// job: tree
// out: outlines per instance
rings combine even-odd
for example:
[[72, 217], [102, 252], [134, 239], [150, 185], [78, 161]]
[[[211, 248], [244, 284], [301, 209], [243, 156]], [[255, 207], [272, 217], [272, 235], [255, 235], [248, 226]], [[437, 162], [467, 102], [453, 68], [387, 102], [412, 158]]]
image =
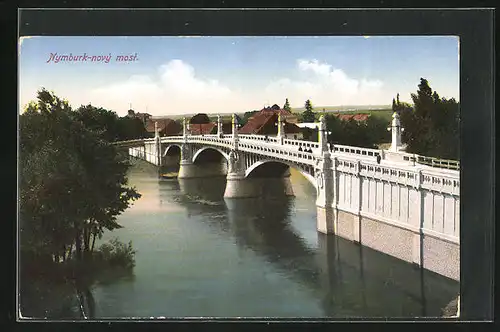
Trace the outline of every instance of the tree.
[[134, 189], [127, 187], [126, 172], [129, 166], [128, 161], [119, 154], [117, 148], [102, 138], [102, 130], [95, 128], [90, 129], [85, 126], [78, 113], [72, 111], [69, 104], [43, 88], [38, 94], [38, 103], [31, 103], [25, 113], [20, 116], [20, 188], [21, 248], [41, 255], [52, 255], [55, 262], [73, 255], [73, 244], [75, 249], [74, 256], [79, 261], [92, 252], [91, 238], [95, 239], [104, 229], [111, 230], [121, 227], [116, 221], [116, 216], [128, 207], [129, 202], [141, 196]]
[[287, 97], [284, 105], [283, 108], [283, 109], [290, 112], [291, 110], [291, 108]]
[[210, 123], [210, 119], [207, 114], [203, 113], [198, 113], [190, 119], [189, 123], [192, 124], [205, 124]]
[[418, 87], [417, 93], [412, 93], [413, 107], [405, 103], [396, 103], [397, 110], [400, 114], [402, 127], [406, 129], [402, 134], [403, 142], [407, 144], [407, 152], [442, 158], [459, 160], [459, 105], [452, 97], [451, 99], [441, 98], [437, 92], [432, 90], [427, 80], [421, 77]]
[[327, 129], [331, 134], [329, 134], [328, 141], [333, 144], [347, 145], [368, 148], [375, 148], [378, 144], [386, 142], [390, 140], [390, 134], [387, 130], [387, 124], [384, 119], [374, 116], [369, 116], [366, 121], [357, 121], [352, 118], [348, 120], [343, 120], [332, 114], [328, 114], [325, 116]]
[[83, 123], [85, 127], [98, 133], [102, 136], [102, 138], [108, 141], [115, 141], [119, 137], [118, 118], [117, 113], [105, 109], [101, 107], [95, 107], [89, 104], [90, 105], [81, 105], [79, 108], [75, 110], [74, 115], [75, 118]]
[[305, 122], [314, 122], [315, 120], [315, 116], [313, 111], [313, 107], [311, 102], [308, 98], [305, 103], [305, 110], [302, 114], [302, 121]]
[[124, 116], [119, 118], [118, 117], [117, 130], [117, 136], [116, 140], [120, 141], [150, 137], [154, 135], [153, 133], [148, 133], [141, 119]]
[[[127, 186], [126, 172], [129, 166], [127, 159], [108, 141], [112, 136], [107, 136], [106, 131], [116, 124], [116, 117], [110, 111], [85, 107], [78, 112], [72, 111], [68, 102], [43, 88], [37, 95], [38, 102], [30, 102], [24, 113], [19, 116], [20, 134], [19, 140], [20, 198], [20, 252], [21, 306], [24, 314], [30, 310], [30, 301], [26, 300], [27, 293], [35, 294], [31, 298], [40, 298], [40, 289], [46, 289], [45, 297], [53, 294], [49, 291], [57, 284], [64, 289], [69, 284], [76, 292], [80, 301], [86, 301], [92, 314], [92, 295], [89, 287], [102, 267], [95, 265], [94, 242], [104, 231], [123, 227], [117, 223], [116, 217], [128, 206], [130, 201], [140, 197], [136, 190]], [[113, 256], [128, 256], [127, 260], [120, 261], [129, 266], [133, 258], [133, 251], [118, 250]], [[43, 301], [42, 305], [46, 308], [48, 303]], [[41, 286], [31, 287], [40, 283]]]

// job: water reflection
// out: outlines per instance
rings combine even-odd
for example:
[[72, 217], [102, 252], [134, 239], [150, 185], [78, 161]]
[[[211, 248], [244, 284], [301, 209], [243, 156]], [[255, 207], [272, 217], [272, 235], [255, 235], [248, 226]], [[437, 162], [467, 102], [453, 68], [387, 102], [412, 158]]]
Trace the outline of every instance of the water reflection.
[[[332, 317], [400, 317], [441, 316], [441, 310], [458, 293], [458, 283], [429, 272], [416, 268], [412, 265], [338, 237], [317, 233], [317, 247], [310, 246], [293, 224], [297, 205], [302, 205], [297, 198], [284, 196], [260, 198], [238, 199], [222, 199], [225, 185], [224, 179], [199, 179], [179, 180], [179, 187], [184, 196], [177, 202], [187, 208], [188, 216], [209, 212], [211, 216], [201, 221], [233, 238], [239, 246], [249, 248], [285, 273], [289, 279], [307, 287], [319, 300], [325, 316]], [[308, 202], [314, 210], [314, 198], [309, 197]], [[311, 228], [315, 226], [315, 220], [309, 220]], [[225, 213], [227, 217], [221, 217], [220, 213]]]
[[132, 240], [136, 255], [135, 279], [97, 286], [94, 291], [97, 316], [103, 318], [128, 317], [184, 317], [189, 316], [208, 317], [360, 317], [440, 315], [440, 310], [455, 296], [459, 284], [433, 274], [423, 273], [406, 263], [339, 238], [318, 234], [316, 230], [315, 189], [307, 180], [292, 170], [291, 180], [295, 197], [274, 196], [279, 190], [265, 193], [267, 197], [260, 199], [224, 199], [225, 177], [190, 179], [159, 179], [155, 167], [139, 163], [130, 170], [129, 180], [144, 196], [120, 216], [118, 222], [125, 227], [104, 236], [118, 236], [123, 243]]

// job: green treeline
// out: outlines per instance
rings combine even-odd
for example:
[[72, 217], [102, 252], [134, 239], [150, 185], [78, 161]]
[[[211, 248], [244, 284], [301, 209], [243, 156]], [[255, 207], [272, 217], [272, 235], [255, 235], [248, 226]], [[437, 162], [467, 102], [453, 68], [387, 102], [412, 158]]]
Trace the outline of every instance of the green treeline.
[[[21, 309], [23, 316], [50, 315], [52, 303], [56, 306], [73, 291], [92, 313], [91, 285], [106, 272], [122, 270], [130, 274], [134, 264], [134, 251], [131, 244], [123, 244], [116, 240], [95, 249], [95, 242], [104, 232], [123, 227], [117, 223], [117, 216], [129, 206], [130, 202], [141, 197], [136, 190], [127, 186], [126, 173], [129, 167], [128, 155], [113, 145], [111, 141], [123, 139], [140, 134], [131, 121], [121, 120], [113, 113], [100, 108], [85, 105], [73, 111], [67, 101], [62, 100], [46, 89], [38, 91], [37, 102], [31, 102], [19, 118], [20, 130], [19, 171], [20, 198], [19, 207], [20, 245]], [[61, 299], [56, 296], [62, 289], [64, 295]]]
[[[399, 93], [392, 103], [392, 110], [400, 115], [401, 127], [405, 129], [402, 134], [402, 143], [406, 145], [406, 152], [420, 155], [445, 159], [460, 160], [460, 118], [459, 103], [453, 98], [448, 99], [440, 96], [437, 92], [432, 90], [427, 80], [421, 77], [417, 92], [411, 94], [413, 105], [399, 101]], [[391, 143], [391, 132], [386, 129], [392, 125], [385, 119], [376, 115], [376, 111], [372, 111], [366, 121], [357, 121], [351, 118], [347, 120], [341, 120], [333, 114], [325, 113], [329, 142], [334, 144], [347, 145], [368, 148], [375, 148], [382, 143]], [[305, 104], [305, 110], [301, 115], [302, 122], [309, 122], [318, 121], [321, 113], [314, 112], [311, 101], [307, 100]], [[305, 140], [318, 141], [318, 132], [314, 129], [305, 128], [303, 132]]]
[[119, 117], [115, 112], [107, 110], [103, 108], [98, 108], [90, 105], [82, 106], [75, 111], [75, 117], [79, 120], [88, 128], [100, 133], [105, 140], [112, 141], [119, 141], [149, 137], [153, 137], [153, 134], [147, 132], [144, 123], [138, 118], [125, 116]]
[[421, 77], [417, 93], [410, 94], [413, 102], [413, 107], [406, 103], [399, 102], [399, 96], [393, 102], [393, 110], [400, 113], [400, 117], [401, 125], [404, 129], [402, 136], [403, 143], [407, 144], [406, 152], [413, 153], [433, 157], [445, 159], [460, 160], [460, 104], [453, 98], [448, 99], [440, 96], [437, 92], [432, 90], [427, 80]]

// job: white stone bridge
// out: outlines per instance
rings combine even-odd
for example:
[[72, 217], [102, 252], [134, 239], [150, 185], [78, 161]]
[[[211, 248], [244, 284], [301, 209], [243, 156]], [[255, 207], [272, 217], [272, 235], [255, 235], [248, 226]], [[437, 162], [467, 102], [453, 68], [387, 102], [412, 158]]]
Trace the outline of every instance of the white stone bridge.
[[227, 179], [225, 198], [239, 198], [260, 196], [264, 191], [274, 188], [277, 180], [282, 184], [283, 194], [294, 195], [289, 178], [289, 167], [294, 168], [307, 178], [317, 190], [317, 230], [323, 233], [336, 234], [459, 281], [459, 244], [460, 178], [458, 162], [441, 160], [401, 152], [401, 130], [398, 115], [394, 114], [392, 124], [392, 145], [390, 150], [380, 150], [328, 144], [326, 126], [322, 117], [318, 142], [284, 139], [282, 120], [278, 121], [278, 134], [275, 138], [258, 135], [238, 135], [236, 119], [233, 115], [233, 134], [222, 134], [222, 123], [218, 120], [218, 135], [189, 135], [185, 118], [183, 136], [160, 137], [157, 130], [154, 138], [119, 142], [120, 146], [129, 148], [129, 154], [159, 166], [179, 166], [178, 178], [188, 178], [224, 175]]

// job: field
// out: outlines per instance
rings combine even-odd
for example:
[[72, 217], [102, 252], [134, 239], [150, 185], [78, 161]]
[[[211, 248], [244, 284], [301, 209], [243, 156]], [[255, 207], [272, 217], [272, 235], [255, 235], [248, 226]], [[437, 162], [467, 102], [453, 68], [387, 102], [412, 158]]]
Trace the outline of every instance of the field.
[[[338, 113], [345, 114], [372, 114], [370, 115], [383, 118], [387, 121], [390, 122], [392, 118], [392, 111], [389, 105], [348, 105], [344, 106], [314, 106], [314, 112], [320, 114], [325, 113], [325, 114], [329, 113], [334, 114]], [[195, 115], [195, 113], [191, 114], [179, 115], [169, 115], [169, 118], [176, 120], [181, 120], [184, 116], [188, 119]], [[221, 117], [223, 121], [227, 121], [231, 119], [231, 114], [225, 113], [220, 113]], [[291, 112], [298, 115], [304, 111], [304, 108], [292, 108]], [[217, 117], [216, 114], [207, 114], [212, 121], [216, 121]], [[244, 112], [239, 112], [237, 116], [243, 117]]]

